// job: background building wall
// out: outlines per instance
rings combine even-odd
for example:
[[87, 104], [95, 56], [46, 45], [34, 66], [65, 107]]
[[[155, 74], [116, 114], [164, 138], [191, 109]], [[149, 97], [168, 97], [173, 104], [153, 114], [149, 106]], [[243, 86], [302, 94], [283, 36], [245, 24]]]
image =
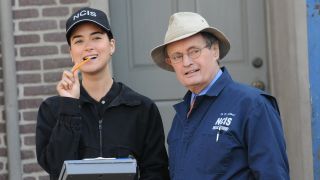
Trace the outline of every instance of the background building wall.
[[[55, 86], [57, 81], [60, 79], [62, 71], [71, 67], [72, 65], [69, 55], [69, 48], [65, 40], [65, 23], [66, 19], [71, 13], [80, 8], [89, 5], [88, 0], [12, 0], [13, 25], [14, 27], [15, 52], [16, 58], [12, 61], [16, 61], [17, 77], [17, 84], [19, 112], [19, 123], [23, 180], [44, 180], [49, 179], [47, 175], [37, 163], [36, 159], [35, 144], [35, 136], [36, 118], [39, 105], [45, 98], [56, 94]], [[0, 112], [0, 150], [0, 180], [4, 180], [8, 179], [6, 137], [4, 107], [4, 101], [2, 68], [1, 64], [0, 71]]]

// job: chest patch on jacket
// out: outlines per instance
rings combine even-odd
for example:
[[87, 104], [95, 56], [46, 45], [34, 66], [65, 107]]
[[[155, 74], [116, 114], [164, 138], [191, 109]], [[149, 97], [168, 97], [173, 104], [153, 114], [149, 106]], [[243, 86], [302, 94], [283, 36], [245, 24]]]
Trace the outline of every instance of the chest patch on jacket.
[[220, 113], [220, 115], [217, 119], [213, 127], [212, 128], [213, 130], [217, 130], [217, 129], [225, 131], [228, 131], [233, 119], [236, 115], [237, 114], [229, 113]]

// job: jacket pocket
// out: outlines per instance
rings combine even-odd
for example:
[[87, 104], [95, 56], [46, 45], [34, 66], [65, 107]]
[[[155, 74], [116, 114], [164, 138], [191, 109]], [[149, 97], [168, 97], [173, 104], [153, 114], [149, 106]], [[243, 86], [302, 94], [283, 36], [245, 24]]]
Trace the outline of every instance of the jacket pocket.
[[214, 174], [218, 175], [221, 174], [225, 174], [232, 160], [232, 150], [238, 146], [234, 140], [231, 134], [227, 131], [221, 131], [217, 136], [218, 130], [217, 130], [212, 133], [204, 133], [200, 136], [201, 140], [200, 141], [197, 162], [197, 170], [205, 174]]

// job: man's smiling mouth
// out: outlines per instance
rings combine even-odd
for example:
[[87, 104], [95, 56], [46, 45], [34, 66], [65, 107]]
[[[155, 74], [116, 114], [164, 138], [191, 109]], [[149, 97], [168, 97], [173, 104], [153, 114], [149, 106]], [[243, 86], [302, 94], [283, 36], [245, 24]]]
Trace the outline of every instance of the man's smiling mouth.
[[191, 74], [199, 71], [199, 69], [197, 69], [189, 71], [184, 74], [185, 75]]

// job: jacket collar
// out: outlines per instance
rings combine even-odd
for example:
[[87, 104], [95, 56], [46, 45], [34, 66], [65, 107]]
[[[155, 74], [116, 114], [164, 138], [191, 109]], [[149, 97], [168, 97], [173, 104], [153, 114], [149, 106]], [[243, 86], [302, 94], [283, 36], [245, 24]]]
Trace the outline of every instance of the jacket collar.
[[[125, 85], [119, 82], [114, 81], [110, 90], [101, 100], [102, 101], [103, 100], [107, 102], [108, 107], [112, 107], [121, 105], [122, 104], [129, 106], [135, 106], [141, 104], [141, 100], [140, 100], [135, 92]], [[80, 92], [80, 104], [82, 105], [86, 103], [92, 103], [92, 104], [96, 102], [87, 92], [81, 83]]]
[[233, 82], [233, 81], [228, 71], [225, 67], [222, 67], [221, 69], [223, 73], [222, 74], [219, 79], [215, 82], [206, 94], [206, 95], [211, 96], [218, 96], [225, 87], [229, 84]]
[[[206, 93], [205, 96], [218, 96], [224, 88], [225, 87], [230, 83], [233, 82], [233, 81], [229, 73], [225, 67], [222, 67], [221, 69], [223, 73], [222, 74]], [[185, 102], [189, 102], [190, 101], [191, 91], [188, 91], [185, 95], [183, 99]]]
[[[221, 93], [223, 89], [231, 83], [233, 82], [233, 81], [229, 73], [225, 67], [222, 67], [221, 69], [223, 73], [222, 74], [219, 78], [211, 87], [205, 95], [197, 97], [196, 104], [200, 102], [205, 96], [210, 97], [216, 97]], [[183, 98], [183, 101], [175, 105], [174, 106], [177, 112], [182, 112], [182, 114], [184, 114], [186, 113], [189, 106], [190, 102], [191, 94], [192, 94], [191, 91], [188, 91]], [[184, 111], [185, 113], [183, 113]]]

